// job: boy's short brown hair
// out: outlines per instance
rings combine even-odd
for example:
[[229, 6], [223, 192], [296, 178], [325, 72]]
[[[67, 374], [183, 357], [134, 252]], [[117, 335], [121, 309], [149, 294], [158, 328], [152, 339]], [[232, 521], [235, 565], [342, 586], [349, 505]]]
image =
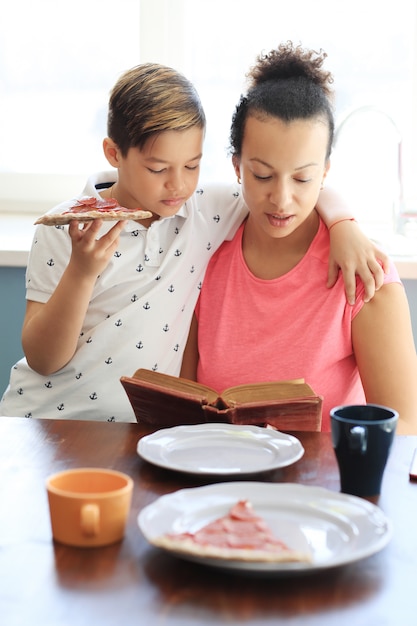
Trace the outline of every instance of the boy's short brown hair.
[[180, 73], [169, 67], [153, 63], [147, 63], [136, 66], [124, 73], [116, 83], [110, 94], [107, 129], [108, 136], [117, 144], [123, 156], [127, 155], [129, 148], [134, 147], [142, 148], [147, 140], [153, 135], [166, 130], [185, 130], [195, 126], [205, 128], [205, 114], [198, 94], [191, 82]]

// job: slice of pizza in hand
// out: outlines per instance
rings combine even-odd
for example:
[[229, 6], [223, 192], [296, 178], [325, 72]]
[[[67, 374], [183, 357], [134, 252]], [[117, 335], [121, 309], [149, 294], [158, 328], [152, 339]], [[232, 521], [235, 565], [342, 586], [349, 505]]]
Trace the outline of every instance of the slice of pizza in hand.
[[115, 199], [98, 199], [94, 197], [84, 197], [76, 201], [76, 202], [71, 208], [66, 210], [61, 213], [50, 213], [42, 216], [36, 220], [35, 225], [40, 224], [53, 226], [69, 224], [72, 221], [86, 222], [98, 219], [108, 221], [131, 220], [140, 220], [152, 217], [152, 213], [141, 209], [128, 209], [119, 205]]
[[312, 562], [312, 555], [307, 552], [298, 551], [290, 548], [283, 542], [275, 537], [272, 531], [263, 519], [255, 513], [251, 504], [248, 500], [241, 500], [236, 503], [226, 515], [207, 524], [194, 533], [187, 532], [178, 534], [168, 533], [155, 538], [151, 542], [156, 546], [191, 556], [246, 561], [271, 562]]

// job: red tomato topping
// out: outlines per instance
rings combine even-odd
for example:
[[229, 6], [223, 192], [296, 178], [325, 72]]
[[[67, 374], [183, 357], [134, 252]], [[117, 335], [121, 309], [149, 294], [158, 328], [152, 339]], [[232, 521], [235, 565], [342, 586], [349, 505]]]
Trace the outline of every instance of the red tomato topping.
[[80, 199], [68, 210], [62, 213], [64, 214], [75, 213], [82, 213], [94, 210], [100, 212], [114, 211], [133, 212], [140, 210], [139, 208], [133, 209], [128, 209], [119, 205], [117, 201], [113, 198], [105, 199], [99, 199], [92, 197], [85, 197]]

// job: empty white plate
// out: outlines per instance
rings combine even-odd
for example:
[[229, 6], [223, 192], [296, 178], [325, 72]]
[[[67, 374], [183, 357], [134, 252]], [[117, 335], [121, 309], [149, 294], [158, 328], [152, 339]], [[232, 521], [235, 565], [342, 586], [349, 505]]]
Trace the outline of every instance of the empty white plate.
[[296, 437], [268, 428], [254, 426], [210, 423], [186, 426], [177, 426], [160, 430], [139, 440], [137, 448], [138, 454], [146, 460], [160, 467], [194, 474], [225, 475], [246, 475], [275, 469], [287, 466], [299, 460], [304, 455], [304, 448]]

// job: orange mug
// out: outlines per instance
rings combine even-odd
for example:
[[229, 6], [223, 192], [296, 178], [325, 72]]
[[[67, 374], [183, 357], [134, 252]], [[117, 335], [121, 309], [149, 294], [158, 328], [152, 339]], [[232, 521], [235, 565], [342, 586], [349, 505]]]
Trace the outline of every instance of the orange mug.
[[108, 545], [120, 541], [124, 536], [126, 524], [130, 508], [133, 488], [133, 480], [126, 474], [113, 470], [101, 468], [78, 468], [60, 472], [49, 477], [46, 484], [53, 538], [60, 543], [80, 547], [96, 547]]

